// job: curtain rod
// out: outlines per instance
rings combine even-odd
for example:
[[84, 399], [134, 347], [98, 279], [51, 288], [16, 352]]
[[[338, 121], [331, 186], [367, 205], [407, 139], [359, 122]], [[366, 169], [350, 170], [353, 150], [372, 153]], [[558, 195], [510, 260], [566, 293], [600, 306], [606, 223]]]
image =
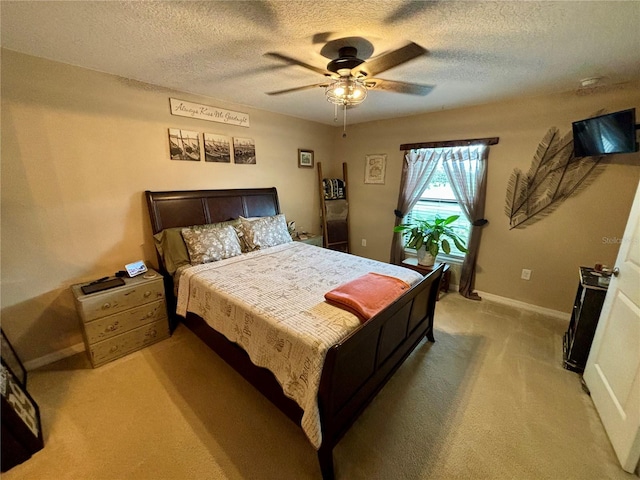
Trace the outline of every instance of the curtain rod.
[[474, 144], [494, 145], [499, 143], [499, 137], [491, 137], [489, 138], [471, 139], [461, 140], [457, 140], [434, 142], [426, 142], [400, 145], [400, 150], [408, 150], [426, 148], [436, 148], [449, 147], [466, 146]]

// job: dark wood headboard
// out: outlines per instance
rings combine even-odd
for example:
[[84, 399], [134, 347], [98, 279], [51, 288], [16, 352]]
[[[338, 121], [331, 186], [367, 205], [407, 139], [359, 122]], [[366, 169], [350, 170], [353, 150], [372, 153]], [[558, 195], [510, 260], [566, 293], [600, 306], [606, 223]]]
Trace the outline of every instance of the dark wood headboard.
[[153, 235], [167, 228], [178, 227], [184, 227], [225, 221], [240, 217], [256, 217], [276, 215], [280, 212], [278, 197], [276, 187], [269, 188], [210, 190], [145, 192], [152, 226]]

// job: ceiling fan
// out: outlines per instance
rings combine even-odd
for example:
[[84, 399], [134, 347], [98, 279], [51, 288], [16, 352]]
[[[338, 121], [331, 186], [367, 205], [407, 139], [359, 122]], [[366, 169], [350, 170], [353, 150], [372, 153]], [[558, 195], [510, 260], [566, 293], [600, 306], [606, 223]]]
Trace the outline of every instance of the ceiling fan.
[[[362, 51], [373, 50], [373, 46], [366, 40], [359, 37], [350, 37], [331, 41], [324, 46], [321, 53], [330, 58], [335, 57], [327, 65], [325, 70], [285, 55], [274, 52], [269, 52], [264, 55], [292, 65], [298, 65], [325, 76], [328, 79], [323, 82], [304, 86], [269, 92], [268, 95], [280, 95], [319, 87], [326, 88], [325, 93], [327, 100], [334, 104], [349, 107], [354, 106], [362, 102], [370, 89], [423, 96], [431, 92], [434, 86], [379, 79], [374, 77], [379, 74], [427, 53], [426, 49], [412, 42], [400, 48], [366, 61], [358, 57], [358, 48], [353, 45], [361, 44]], [[337, 48], [337, 57], [334, 56]]]

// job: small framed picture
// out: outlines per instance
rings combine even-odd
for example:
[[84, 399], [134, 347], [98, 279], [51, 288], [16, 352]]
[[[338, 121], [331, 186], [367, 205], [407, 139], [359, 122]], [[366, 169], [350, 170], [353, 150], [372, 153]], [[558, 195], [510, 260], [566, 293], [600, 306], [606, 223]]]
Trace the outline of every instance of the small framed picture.
[[234, 155], [234, 164], [256, 164], [256, 148], [254, 139], [247, 138], [233, 137]]
[[298, 168], [313, 168], [314, 164], [314, 152], [311, 150], [302, 149], [298, 149]]
[[199, 132], [190, 131], [178, 129], [169, 128], [170, 158], [174, 160], [200, 161], [200, 136]]
[[369, 155], [366, 155], [365, 174], [364, 184], [384, 184], [385, 182], [386, 165], [387, 155], [385, 154], [373, 154]]
[[232, 154], [230, 138], [226, 136], [208, 133], [203, 134], [204, 141], [205, 161], [208, 162], [216, 162], [231, 163], [231, 154]]

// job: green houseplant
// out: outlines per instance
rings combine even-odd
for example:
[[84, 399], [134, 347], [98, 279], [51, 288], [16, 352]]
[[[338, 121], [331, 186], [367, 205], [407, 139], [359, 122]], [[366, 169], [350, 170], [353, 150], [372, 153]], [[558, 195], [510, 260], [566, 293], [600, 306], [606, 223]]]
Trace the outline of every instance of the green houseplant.
[[402, 224], [394, 227], [394, 232], [404, 233], [406, 241], [405, 247], [410, 248], [415, 248], [418, 256], [418, 263], [427, 266], [432, 266], [441, 248], [448, 255], [451, 250], [451, 245], [449, 241], [450, 239], [459, 250], [466, 253], [467, 251], [465, 243], [452, 229], [450, 225], [458, 219], [460, 215], [453, 215], [443, 219], [436, 216], [434, 221], [426, 220], [418, 220], [409, 224]]

